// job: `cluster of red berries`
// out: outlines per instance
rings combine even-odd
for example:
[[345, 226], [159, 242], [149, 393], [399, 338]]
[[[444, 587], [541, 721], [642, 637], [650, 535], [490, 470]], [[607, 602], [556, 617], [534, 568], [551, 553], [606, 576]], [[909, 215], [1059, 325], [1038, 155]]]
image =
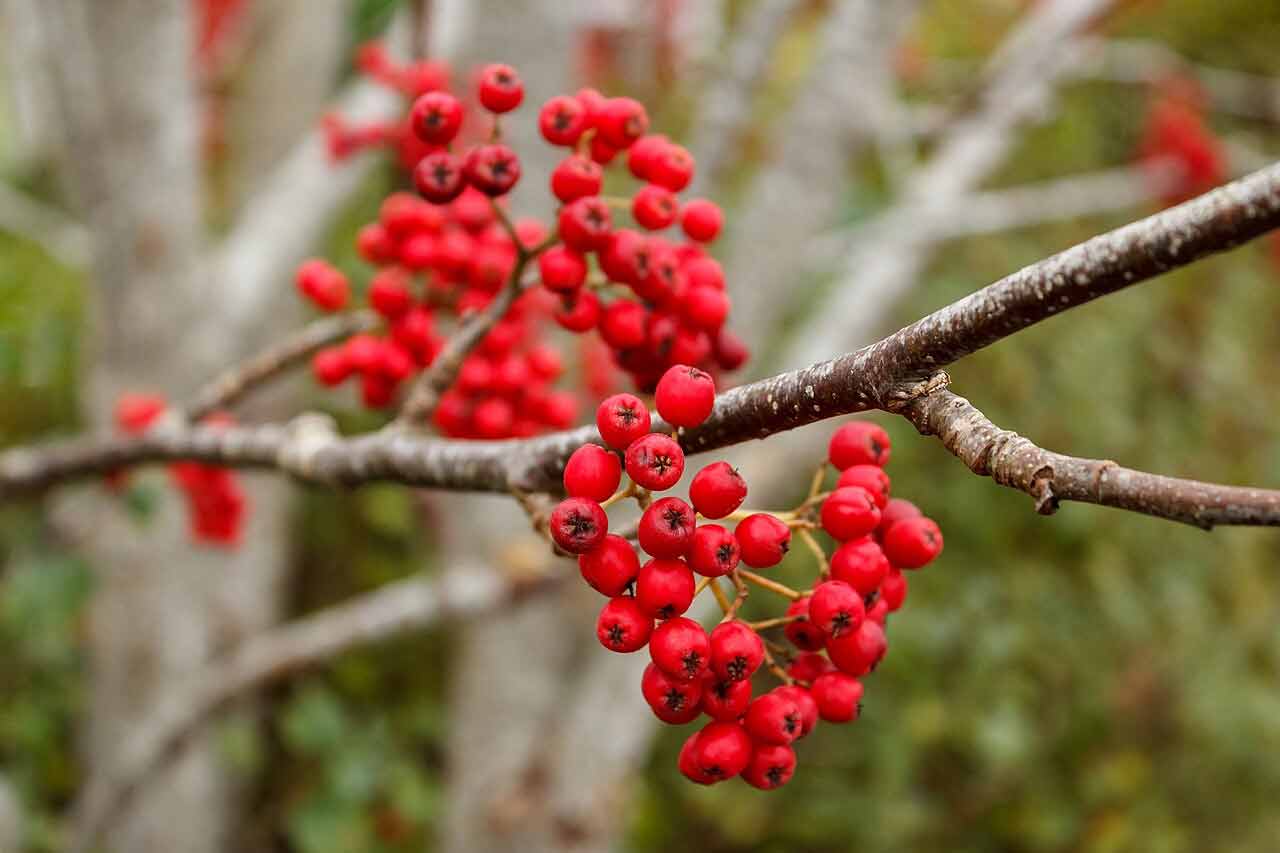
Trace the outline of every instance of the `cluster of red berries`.
[[[922, 568], [942, 551], [939, 527], [908, 501], [889, 498], [890, 481], [883, 469], [891, 451], [887, 433], [871, 423], [851, 422], [837, 431], [830, 442], [829, 461], [841, 472], [834, 489], [788, 514], [741, 510], [748, 484], [727, 462], [712, 462], [691, 479], [688, 502], [673, 495], [652, 500], [651, 492], [670, 490], [684, 474], [684, 453], [675, 438], [653, 432], [645, 403], [629, 393], [606, 398], [596, 414], [603, 445], [584, 444], [567, 460], [563, 480], [568, 497], [551, 512], [548, 529], [557, 546], [577, 556], [584, 581], [609, 598], [597, 621], [597, 639], [608, 650], [626, 653], [648, 647], [651, 660], [641, 679], [641, 692], [657, 717], [668, 724], [687, 724], [705, 714], [711, 721], [689, 737], [679, 755], [679, 770], [695, 783], [710, 784], [738, 776], [757, 788], [774, 789], [790, 780], [797, 761], [791, 743], [809, 733], [819, 720], [848, 723], [858, 717], [865, 677], [885, 655], [887, 617], [904, 603], [908, 586], [901, 570]], [[666, 371], [657, 383], [655, 401], [659, 414], [674, 427], [693, 428], [703, 423], [714, 408], [715, 390], [711, 376], [691, 366], [677, 364]], [[824, 552], [821, 581], [809, 592], [795, 591], [748, 570], [776, 567], [790, 549], [793, 527], [818, 547], [809, 529], [821, 529], [839, 544], [828, 563]], [[791, 601], [783, 617], [763, 623], [747, 623], [736, 616], [749, 582], [783, 594]], [[629, 539], [609, 532], [608, 505], [633, 495], [644, 508], [635, 538], [650, 559], [643, 564]], [[703, 587], [711, 587], [725, 608], [725, 618], [710, 632], [684, 614]], [[785, 683], [753, 698], [752, 676], [764, 667]], [[761, 631], [781, 627], [796, 652], [762, 638]], [[716, 585], [727, 576], [739, 594], [731, 604]], [[698, 524], [698, 519], [738, 521], [733, 530], [716, 523]], [[632, 484], [619, 492], [624, 469]]]
[[1153, 167], [1165, 168], [1171, 163], [1178, 170], [1174, 184], [1163, 190], [1161, 201], [1167, 205], [1176, 204], [1208, 191], [1225, 180], [1227, 171], [1225, 156], [1220, 142], [1207, 124], [1203, 97], [1194, 81], [1175, 79], [1163, 83], [1148, 112], [1139, 150], [1140, 161]]
[[[181, 462], [170, 465], [170, 472], [173, 483], [186, 497], [190, 535], [193, 541], [225, 547], [234, 547], [239, 544], [247, 510], [246, 496], [235, 474], [230, 469], [191, 462]], [[158, 395], [127, 393], [118, 398], [115, 414], [116, 427], [125, 434], [138, 435], [146, 432], [164, 413], [167, 407], [166, 401]], [[230, 426], [234, 422], [229, 415], [215, 412], [204, 419], [203, 426]], [[108, 476], [108, 484], [115, 489], [123, 487], [127, 474], [123, 472], [114, 472]]]

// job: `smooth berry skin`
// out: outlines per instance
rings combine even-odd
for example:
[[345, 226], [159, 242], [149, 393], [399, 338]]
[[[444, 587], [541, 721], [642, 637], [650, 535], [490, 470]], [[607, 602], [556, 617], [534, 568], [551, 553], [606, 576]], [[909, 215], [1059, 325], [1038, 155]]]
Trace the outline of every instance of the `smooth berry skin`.
[[649, 120], [643, 104], [633, 99], [625, 97], [609, 98], [594, 117], [593, 123], [602, 139], [611, 147], [617, 149], [628, 149], [648, 131]]
[[550, 515], [549, 525], [552, 538], [561, 549], [572, 554], [583, 554], [600, 545], [608, 531], [608, 517], [597, 501], [581, 497], [570, 497], [556, 506]]
[[834, 670], [834, 666], [826, 656], [815, 652], [807, 652], [796, 656], [786, 670], [788, 675], [797, 681], [801, 682], [810, 683], [823, 673]]
[[785, 626], [784, 632], [789, 641], [798, 648], [805, 651], [816, 651], [824, 649], [827, 637], [825, 633], [809, 620], [809, 610], [810, 598], [806, 596], [791, 602], [785, 613], [786, 617], [797, 617]]
[[731, 306], [730, 299], [724, 291], [705, 286], [697, 286], [689, 289], [685, 296], [682, 308], [684, 317], [691, 325], [708, 332], [715, 332], [721, 328], [727, 319]]
[[612, 231], [612, 218], [609, 208], [599, 196], [587, 196], [576, 200], [562, 207], [558, 216], [558, 224], [560, 237], [567, 246], [583, 253], [598, 250], [605, 246]]
[[654, 491], [663, 491], [672, 487], [679, 481], [684, 469], [684, 454], [678, 443], [665, 434], [649, 433], [635, 440], [627, 447], [625, 457], [625, 468], [629, 477], [639, 486]]
[[551, 173], [550, 186], [553, 194], [561, 202], [567, 204], [584, 197], [599, 195], [603, 186], [603, 169], [590, 159], [575, 154], [561, 161]]
[[791, 534], [790, 528], [774, 516], [764, 513], [755, 513], [739, 522], [735, 529], [734, 534], [739, 543], [742, 562], [753, 568], [768, 568], [779, 564], [790, 548]]
[[889, 501], [891, 482], [887, 473], [878, 466], [866, 464], [860, 464], [851, 466], [842, 471], [836, 483], [836, 488], [851, 487], [862, 487], [872, 494], [877, 506], [881, 511], [883, 521], [883, 513]]
[[565, 295], [561, 305], [553, 315], [557, 324], [569, 331], [577, 333], [583, 333], [595, 328], [598, 323], [602, 310], [597, 296], [591, 291], [580, 290], [574, 293]]
[[646, 563], [640, 570], [636, 583], [636, 600], [647, 613], [660, 620], [664, 620], [681, 615], [687, 611], [694, 597], [695, 583], [692, 572], [683, 560], [677, 559], [655, 558]]
[[715, 721], [710, 723], [699, 732], [693, 751], [693, 760], [701, 774], [714, 780], [721, 780], [738, 776], [749, 764], [752, 751], [752, 740], [743, 727], [733, 723]]
[[515, 186], [522, 174], [520, 159], [509, 146], [499, 143], [478, 146], [470, 151], [464, 161], [464, 174], [469, 184], [488, 196], [495, 197], [505, 195]]
[[689, 262], [685, 265], [684, 270], [690, 288], [705, 287], [722, 291], [726, 289], [725, 278], [721, 264], [712, 257], [700, 257]]
[[907, 500], [899, 498], [890, 498], [882, 511], [881, 522], [875, 533], [876, 539], [882, 541], [889, 528], [898, 522], [910, 518], [920, 517], [924, 514], [915, 504]]
[[538, 259], [538, 264], [541, 283], [547, 290], [562, 294], [571, 293], [580, 289], [586, 281], [588, 270], [587, 260], [580, 254], [562, 246], [553, 246], [542, 253]]
[[750, 680], [728, 681], [717, 678], [712, 672], [708, 671], [703, 677], [702, 709], [711, 719], [721, 721], [737, 721], [746, 713], [752, 698], [752, 686]]
[[376, 222], [365, 225], [359, 230], [356, 240], [357, 252], [367, 262], [374, 265], [380, 265], [388, 263], [394, 260], [396, 256], [396, 245], [385, 226]]
[[637, 651], [649, 643], [653, 630], [653, 621], [632, 597], [614, 597], [605, 604], [597, 620], [597, 638], [603, 647], [612, 651], [622, 653], [629, 653]]
[[661, 622], [652, 632], [649, 643], [651, 659], [663, 672], [676, 679], [687, 680], [698, 678], [709, 668], [710, 648], [709, 639], [705, 630], [696, 622], [686, 617], [680, 616]]
[[876, 597], [873, 603], [866, 609], [866, 616], [867, 620], [872, 621], [878, 624], [883, 628], [887, 627], [888, 616], [890, 611], [886, 602], [880, 597]]
[[830, 562], [831, 574], [834, 579], [847, 583], [865, 598], [876, 591], [891, 570], [890, 563], [880, 546], [869, 536], [843, 543], [832, 555]]
[[627, 393], [620, 393], [606, 398], [597, 409], [596, 418], [596, 425], [605, 443], [618, 450], [625, 451], [635, 441], [648, 434], [651, 426], [651, 418], [647, 407], [637, 396]]
[[636, 579], [640, 571], [639, 558], [631, 544], [625, 538], [609, 533], [597, 547], [579, 556], [578, 561], [580, 572], [583, 578], [593, 589], [610, 598], [621, 595]]
[[939, 527], [933, 520], [923, 517], [905, 519], [897, 523], [885, 533], [883, 545], [885, 555], [893, 566], [904, 569], [916, 569], [924, 567], [939, 555], [943, 548], [943, 538]]
[[312, 369], [314, 377], [318, 383], [327, 387], [337, 386], [347, 379], [352, 373], [352, 367], [345, 350], [341, 347], [329, 347], [316, 353], [312, 360]]
[[300, 265], [296, 274], [296, 285], [299, 292], [321, 310], [332, 312], [342, 310], [348, 302], [350, 293], [349, 282], [342, 272], [324, 260], [312, 259]]
[[855, 677], [861, 677], [874, 669], [883, 657], [887, 649], [887, 644], [882, 626], [870, 620], [864, 620], [856, 630], [837, 638], [833, 638], [828, 641], [827, 650], [831, 660], [840, 671]]
[[748, 492], [747, 484], [741, 474], [726, 461], [718, 461], [705, 466], [696, 474], [691, 482], [689, 493], [691, 502], [699, 514], [710, 519], [718, 519], [726, 517], [738, 509], [746, 499]]
[[610, 280], [632, 285], [644, 278], [647, 274], [647, 266], [649, 255], [647, 249], [648, 239], [633, 229], [621, 228], [612, 233], [604, 246], [597, 254], [601, 269]]
[[446, 151], [436, 151], [426, 155], [415, 167], [413, 175], [414, 186], [422, 197], [432, 204], [441, 205], [451, 202], [461, 195], [467, 184], [463, 162], [456, 156]]
[[691, 507], [678, 497], [666, 497], [655, 501], [643, 512], [638, 527], [638, 537], [641, 548], [653, 557], [672, 559], [685, 556], [689, 550], [695, 530], [695, 516]]
[[771, 744], [758, 744], [754, 746], [751, 760], [741, 774], [743, 781], [755, 788], [762, 790], [774, 790], [788, 783], [794, 775], [796, 764], [796, 755], [790, 746]]
[[697, 731], [690, 735], [685, 741], [678, 755], [677, 766], [682, 775], [692, 782], [702, 785], [711, 785], [724, 780], [719, 777], [711, 775], [703, 771], [698, 760], [698, 743], [702, 731]]
[[604, 310], [599, 325], [600, 334], [606, 343], [615, 350], [624, 350], [639, 347], [645, 342], [646, 332], [645, 328], [648, 311], [640, 303], [627, 299], [617, 299]]
[[864, 690], [862, 683], [855, 678], [843, 672], [829, 672], [818, 677], [812, 684], [811, 692], [822, 720], [834, 723], [848, 723], [857, 719]]
[[679, 212], [679, 204], [675, 194], [663, 187], [653, 184], [649, 184], [637, 191], [632, 198], [631, 214], [636, 223], [647, 230], [656, 231], [662, 230], [670, 226], [675, 222]]
[[653, 156], [648, 168], [647, 180], [677, 193], [686, 188], [692, 180], [695, 166], [693, 156], [684, 148], [675, 144], [667, 144]]
[[552, 145], [565, 146], [574, 146], [589, 124], [587, 110], [579, 100], [571, 96], [561, 95], [549, 99], [540, 110], [538, 120], [539, 129], [544, 139]]
[[887, 432], [876, 424], [866, 421], [853, 421], [842, 426], [831, 436], [828, 448], [828, 458], [832, 465], [842, 471], [854, 465], [867, 464], [883, 467], [890, 459], [891, 443]]
[[711, 413], [715, 400], [715, 385], [710, 375], [703, 371], [685, 364], [676, 364], [667, 370], [659, 381], [655, 394], [655, 405], [660, 415], [669, 423], [678, 427], [693, 428], [704, 422]]
[[518, 107], [524, 98], [524, 86], [515, 70], [508, 65], [500, 64], [490, 64], [482, 69], [480, 73], [478, 95], [481, 105], [487, 110], [496, 114], [506, 113]]
[[830, 639], [855, 631], [865, 617], [865, 607], [862, 595], [850, 585], [838, 580], [824, 582], [815, 587], [810, 599], [809, 608], [809, 620]]
[[384, 318], [394, 321], [405, 314], [413, 307], [414, 299], [407, 277], [401, 270], [394, 268], [381, 270], [370, 282], [367, 297], [371, 307]]
[[135, 435], [142, 434], [163, 414], [168, 406], [163, 396], [143, 393], [124, 393], [117, 399], [114, 414], [115, 425], [122, 432]]
[[742, 622], [735, 620], [719, 624], [710, 634], [711, 671], [722, 681], [739, 681], [749, 679], [763, 663], [765, 651], [763, 642], [758, 634]]
[[809, 689], [796, 685], [785, 685], [774, 689], [776, 693], [792, 700], [797, 706], [801, 715], [801, 727], [797, 740], [806, 737], [816, 725], [819, 719], [819, 713], [817, 705]]
[[835, 489], [823, 503], [821, 509], [821, 520], [824, 530], [835, 539], [842, 542], [866, 536], [875, 530], [880, 520], [880, 512], [873, 495], [865, 489], [857, 486], [849, 486]]
[[897, 612], [905, 602], [908, 590], [908, 583], [903, 572], [897, 569], [891, 569], [879, 586], [880, 600], [884, 602], [889, 612]]
[[433, 91], [422, 95], [413, 104], [410, 116], [410, 124], [415, 134], [424, 142], [430, 145], [446, 145], [453, 141], [460, 129], [464, 113], [462, 104], [456, 97], [445, 92]]
[[665, 135], [659, 134], [644, 135], [629, 148], [627, 166], [633, 176], [642, 181], [648, 181], [654, 161], [665, 149], [671, 142]]
[[793, 699], [784, 694], [780, 695], [776, 690], [757, 697], [751, 703], [744, 718], [743, 726], [752, 739], [761, 743], [785, 745], [792, 743], [800, 734], [802, 726], [802, 717], [799, 708]]
[[729, 530], [719, 525], [709, 524], [699, 526], [695, 529], [689, 548], [687, 557], [692, 570], [704, 577], [722, 577], [736, 569], [740, 562], [740, 550], [736, 537]]
[[641, 690], [644, 698], [658, 718], [667, 724], [680, 725], [690, 722], [700, 714], [703, 689], [702, 680], [682, 681], [673, 679], [655, 665], [651, 663], [646, 666], [641, 679]]
[[681, 213], [681, 227], [690, 239], [698, 242], [707, 243], [714, 241], [719, 235], [723, 226], [723, 215], [718, 205], [704, 199], [693, 199], [686, 203]]
[[581, 497], [602, 503], [617, 491], [621, 477], [621, 462], [616, 454], [594, 444], [586, 444], [576, 450], [570, 457], [564, 470], [563, 483], [567, 494], [573, 497]]

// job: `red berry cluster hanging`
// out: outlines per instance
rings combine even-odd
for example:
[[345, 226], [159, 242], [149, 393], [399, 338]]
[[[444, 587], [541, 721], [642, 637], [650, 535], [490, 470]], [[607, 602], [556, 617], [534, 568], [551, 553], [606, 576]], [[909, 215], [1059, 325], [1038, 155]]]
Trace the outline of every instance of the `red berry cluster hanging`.
[[[822, 492], [826, 467], [819, 471], [807, 500], [793, 511], [774, 513], [741, 509], [749, 491], [743, 477], [726, 462], [712, 462], [692, 477], [688, 502], [676, 496], [651, 497], [676, 485], [685, 469], [684, 453], [675, 438], [650, 432], [651, 416], [642, 401], [628, 393], [607, 398], [597, 411], [597, 426], [606, 447], [587, 443], [572, 454], [564, 470], [565, 499], [551, 512], [548, 531], [558, 546], [577, 556], [584, 581], [609, 599], [597, 620], [597, 638], [606, 649], [627, 654], [648, 647], [651, 660], [641, 678], [641, 693], [659, 719], [670, 724], [687, 724], [704, 715], [710, 720], [687, 739], [677, 761], [681, 772], [696, 783], [710, 784], [738, 776], [759, 789], [773, 789], [789, 781], [797, 764], [792, 744], [809, 733], [819, 720], [840, 724], [858, 719], [865, 678], [885, 655], [888, 615], [903, 606], [908, 588], [902, 570], [923, 568], [940, 553], [944, 542], [937, 526], [908, 501], [889, 498], [890, 480], [883, 468], [890, 455], [890, 439], [881, 428], [862, 421], [844, 425], [830, 439], [829, 461], [840, 473], [832, 491]], [[695, 367], [676, 365], [666, 371], [656, 385], [658, 414], [675, 427], [694, 428], [705, 421], [715, 406], [713, 378]], [[821, 568], [813, 589], [797, 591], [754, 571], [778, 566], [791, 547], [793, 532], [815, 553]], [[635, 539], [650, 559], [642, 564], [636, 545], [609, 530], [608, 506], [633, 496], [643, 508]], [[760, 622], [746, 622], [737, 615], [751, 584], [786, 598], [785, 614]], [[711, 589], [725, 616], [711, 631], [684, 615], [702, 590]], [[757, 695], [752, 677], [765, 669], [783, 683]], [[829, 559], [816, 534], [821, 529], [838, 544]], [[779, 628], [787, 644], [765, 636]], [[720, 585], [722, 577], [732, 582], [732, 598]], [[732, 528], [702, 521], [736, 521]], [[619, 490], [624, 470], [631, 483]]]

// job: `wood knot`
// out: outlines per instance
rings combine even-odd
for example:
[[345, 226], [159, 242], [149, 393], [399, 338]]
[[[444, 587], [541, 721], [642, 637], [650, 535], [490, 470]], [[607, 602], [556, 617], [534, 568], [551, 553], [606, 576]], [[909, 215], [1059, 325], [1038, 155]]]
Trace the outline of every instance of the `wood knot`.
[[925, 380], [909, 385], [899, 385], [889, 392], [883, 409], [891, 413], [900, 414], [907, 408], [916, 402], [950, 386], [950, 376], [944, 371], [938, 371]]

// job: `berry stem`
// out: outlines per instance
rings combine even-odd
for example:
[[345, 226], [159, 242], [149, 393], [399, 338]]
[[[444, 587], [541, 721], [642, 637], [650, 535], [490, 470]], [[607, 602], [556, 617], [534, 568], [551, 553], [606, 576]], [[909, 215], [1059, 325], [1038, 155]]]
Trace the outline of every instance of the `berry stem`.
[[747, 625], [757, 632], [770, 629], [784, 626], [799, 620], [804, 617], [798, 615], [779, 617], [753, 622], [748, 622]]
[[826, 467], [824, 463], [818, 467], [813, 476], [810, 487], [805, 502], [801, 505], [802, 507], [811, 503], [821, 490], [826, 474]]
[[741, 580], [751, 583], [794, 601], [803, 597], [803, 593], [797, 591], [786, 585], [762, 576], [746, 569], [738, 568], [735, 573]]
[[817, 561], [821, 577], [825, 579], [830, 576], [830, 564], [824, 550], [811, 531], [806, 528], [801, 528], [797, 531], [800, 538], [813, 554]]
[[490, 198], [489, 205], [499, 223], [517, 248], [517, 252], [518, 256], [523, 256], [526, 251], [520, 242], [517, 232], [506, 210], [498, 203], [496, 199]]
[[752, 515], [763, 514], [770, 515], [785, 523], [792, 521], [796, 518], [796, 513], [791, 511], [774, 511], [744, 508], [740, 508], [724, 518], [726, 521], [740, 521]]
[[723, 613], [728, 614], [732, 606], [721, 586], [716, 581], [716, 579], [713, 579], [709, 586], [713, 594]]
[[729, 607], [725, 612], [722, 622], [732, 621], [736, 617], [738, 612], [750, 594], [750, 590], [739, 575], [739, 570], [735, 569], [731, 574], [730, 577], [736, 589], [736, 595]]
[[715, 579], [710, 577], [705, 577], [700, 580], [695, 588], [694, 595], [695, 599], [713, 583]]
[[607, 509], [613, 505], [636, 494], [637, 487], [634, 482], [630, 482], [625, 488], [621, 489], [600, 504], [602, 509]]
[[795, 682], [777, 662], [769, 648], [769, 644], [765, 644], [764, 657], [767, 669], [782, 681], [785, 685], [791, 685]]

